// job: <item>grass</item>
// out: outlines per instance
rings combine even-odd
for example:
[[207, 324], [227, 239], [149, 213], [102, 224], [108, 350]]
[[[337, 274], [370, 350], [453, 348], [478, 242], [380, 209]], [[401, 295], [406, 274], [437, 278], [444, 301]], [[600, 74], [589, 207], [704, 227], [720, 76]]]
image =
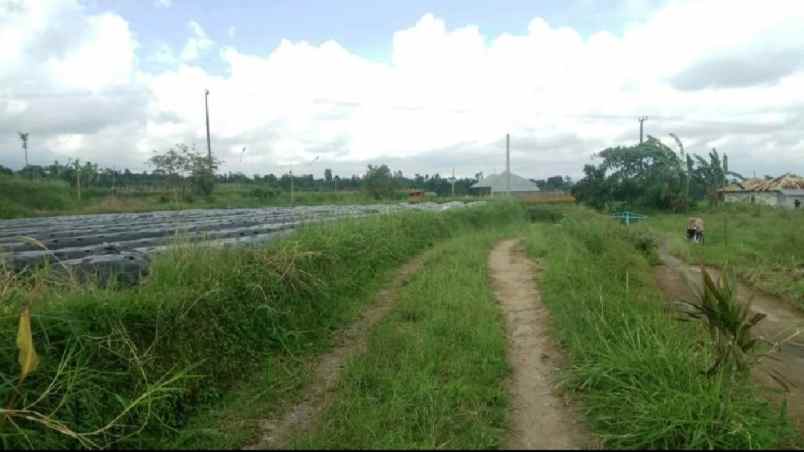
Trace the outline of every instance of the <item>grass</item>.
[[513, 228], [494, 231], [474, 232], [437, 246], [428, 256], [424, 269], [400, 290], [398, 304], [369, 336], [367, 353], [354, 358], [345, 369], [332, 403], [323, 414], [318, 431], [295, 438], [290, 447], [322, 449], [342, 448], [365, 449], [484, 449], [500, 447], [507, 426], [508, 396], [503, 380], [510, 373], [505, 358], [505, 336], [503, 322], [490, 287], [487, 264], [489, 250], [498, 238], [514, 233]]
[[670, 252], [694, 264], [703, 264], [721, 267], [728, 266], [734, 269], [742, 279], [765, 291], [786, 298], [804, 310], [804, 214], [804, 210], [788, 210], [756, 205], [726, 205], [689, 215], [702, 217], [705, 222], [705, 245], [689, 244], [683, 236], [687, 215], [658, 214], [650, 219], [648, 225], [655, 230], [660, 232], [667, 238]]
[[[475, 228], [499, 227], [525, 218], [521, 206], [511, 203], [491, 203], [483, 207], [443, 212], [409, 212], [306, 227], [287, 239], [259, 249], [207, 249], [181, 246], [155, 260], [150, 276], [139, 286], [126, 290], [52, 281], [46, 270], [23, 280], [0, 271], [0, 399], [5, 404], [18, 380], [15, 343], [18, 311], [24, 302], [32, 305], [34, 340], [42, 361], [38, 370], [26, 378], [14, 408], [25, 407], [59, 421], [72, 432], [92, 432], [112, 422], [112, 426], [86, 438], [99, 447], [164, 447], [179, 439], [191, 442], [181, 429], [191, 426], [196, 415], [217, 406], [246, 376], [255, 375], [275, 381], [253, 396], [272, 402], [292, 396], [296, 378], [305, 378], [299, 361], [328, 348], [332, 332], [355, 317], [383, 276], [406, 260], [439, 241]], [[20, 416], [0, 426], [0, 442], [3, 448], [73, 448], [87, 444]], [[208, 438], [216, 438], [216, 432], [208, 430]]]
[[[177, 201], [174, 194], [159, 187], [125, 187], [114, 190], [106, 188], [83, 188], [81, 201], [77, 200], [74, 190], [66, 182], [49, 180], [29, 180], [21, 177], [0, 175], [0, 219], [45, 216], [174, 210], [210, 208], [237, 208], [282, 207], [304, 205], [359, 204], [371, 204], [383, 202], [398, 202], [406, 200], [407, 196], [400, 191], [393, 198], [378, 201], [366, 193], [359, 191], [296, 191], [291, 202], [290, 192], [282, 192], [273, 197], [264, 197], [265, 190], [263, 186], [232, 183], [218, 183], [210, 199], [196, 196]], [[440, 197], [425, 199], [429, 201], [444, 202], [455, 200], [474, 201], [476, 197]]]
[[558, 339], [569, 355], [572, 365], [565, 375], [565, 384], [576, 393], [584, 405], [588, 424], [608, 448], [693, 449], [771, 448], [801, 444], [786, 415], [773, 409], [749, 381], [731, 382], [721, 374], [709, 378], [704, 372], [711, 366], [712, 356], [699, 342], [707, 339], [706, 331], [692, 324], [673, 321], [664, 308], [661, 296], [657, 291], [649, 259], [623, 225], [587, 209], [564, 210], [564, 219], [558, 224], [535, 223], [527, 241], [528, 253], [546, 266], [540, 281], [544, 302], [550, 310]]

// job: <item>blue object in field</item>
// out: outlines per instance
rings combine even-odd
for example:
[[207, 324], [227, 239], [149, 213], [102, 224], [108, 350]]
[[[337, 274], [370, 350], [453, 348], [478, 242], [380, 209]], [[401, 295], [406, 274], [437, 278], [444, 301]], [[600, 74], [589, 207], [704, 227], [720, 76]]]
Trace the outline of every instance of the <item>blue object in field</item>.
[[629, 225], [629, 224], [643, 220], [647, 218], [647, 216], [643, 215], [633, 212], [627, 211], [623, 211], [623, 212], [612, 214], [611, 217], [620, 219], [624, 224]]

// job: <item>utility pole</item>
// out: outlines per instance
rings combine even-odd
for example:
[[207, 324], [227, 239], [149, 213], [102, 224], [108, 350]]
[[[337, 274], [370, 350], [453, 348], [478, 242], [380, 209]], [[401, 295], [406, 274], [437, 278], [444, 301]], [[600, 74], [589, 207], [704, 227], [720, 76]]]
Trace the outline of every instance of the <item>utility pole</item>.
[[455, 171], [453, 167], [452, 171], [451, 190], [451, 196], [454, 197], [455, 195]]
[[208, 160], [211, 172], [212, 166], [211, 142], [210, 133], [209, 123], [208, 100], [209, 90], [205, 88], [205, 102], [206, 124], [206, 130], [208, 153]]
[[506, 185], [507, 195], [510, 196], [511, 194], [511, 184], [510, 161], [510, 134], [506, 134]]
[[294, 200], [294, 186], [292, 168], [289, 172], [290, 176], [290, 200], [291, 206], [293, 206]]
[[638, 118], [638, 120], [640, 124], [640, 137], [639, 144], [642, 144], [643, 142], [643, 122], [649, 118], [646, 116], [642, 116]]
[[24, 150], [25, 160], [25, 167], [26, 169], [29, 165], [28, 156], [28, 144], [29, 132], [18, 132], [19, 138], [20, 138], [22, 142], [22, 146]]

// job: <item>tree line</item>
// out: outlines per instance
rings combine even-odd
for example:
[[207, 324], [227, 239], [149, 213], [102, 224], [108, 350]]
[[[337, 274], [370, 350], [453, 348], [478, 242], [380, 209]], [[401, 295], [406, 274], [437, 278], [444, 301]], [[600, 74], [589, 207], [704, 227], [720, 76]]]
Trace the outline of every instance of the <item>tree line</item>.
[[[80, 193], [81, 189], [96, 188], [114, 190], [136, 190], [140, 189], [169, 190], [177, 200], [192, 195], [211, 196], [216, 184], [225, 183], [251, 186], [266, 198], [282, 192], [297, 191], [365, 191], [378, 199], [389, 197], [397, 190], [414, 189], [434, 193], [440, 196], [450, 196], [454, 192], [455, 196], [470, 195], [470, 186], [483, 177], [483, 173], [478, 173], [473, 177], [454, 178], [454, 188], [452, 178], [436, 173], [405, 175], [401, 170], [393, 171], [386, 165], [369, 165], [363, 175], [354, 174], [349, 177], [336, 176], [331, 169], [324, 169], [323, 177], [317, 178], [311, 174], [255, 174], [248, 176], [242, 173], [217, 173], [220, 162], [216, 159], [209, 160], [207, 156], [184, 144], [178, 144], [165, 151], [155, 151], [146, 163], [152, 171], [135, 172], [128, 169], [101, 168], [97, 163], [72, 158], [64, 163], [56, 161], [49, 165], [28, 165], [16, 172], [0, 165], [0, 174], [16, 175], [35, 180], [63, 180]], [[543, 180], [533, 180], [544, 190], [569, 190], [573, 183], [569, 177], [557, 175]]]

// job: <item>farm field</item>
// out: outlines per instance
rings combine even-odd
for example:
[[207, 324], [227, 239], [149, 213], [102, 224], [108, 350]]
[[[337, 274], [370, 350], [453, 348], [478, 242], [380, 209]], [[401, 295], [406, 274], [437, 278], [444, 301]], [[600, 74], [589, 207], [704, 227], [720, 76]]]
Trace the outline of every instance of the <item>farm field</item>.
[[[209, 209], [222, 209], [335, 205], [378, 204], [379, 200], [364, 191], [354, 190], [313, 191], [297, 188], [292, 197], [289, 191], [278, 191], [271, 187], [258, 184], [219, 183], [211, 197], [197, 196], [179, 196], [162, 186], [139, 186], [111, 188], [105, 187], [93, 187], [85, 189], [79, 201], [74, 189], [62, 180], [30, 180], [19, 177], [11, 177], [0, 174], [0, 219], [23, 218], [48, 216], [79, 215], [110, 213], [135, 213], [168, 210]], [[466, 196], [443, 196], [430, 199], [437, 202], [464, 201], [477, 200]], [[385, 196], [385, 202], [404, 202], [408, 196], [403, 192], [396, 192]]]
[[[697, 448], [748, 448], [801, 447], [801, 410], [783, 407], [798, 400], [756, 379], [732, 378], [727, 372], [705, 375], [713, 356], [704, 324], [674, 321], [666, 288], [658, 277], [667, 258], [661, 239], [674, 219], [651, 217], [648, 223], [626, 227], [588, 208], [498, 202], [437, 212], [433, 206], [299, 226], [293, 236], [248, 247], [171, 246], [154, 256], [150, 273], [137, 285], [125, 289], [51, 280], [44, 271], [21, 277], [6, 271], [0, 280], [3, 383], [0, 392], [13, 421], [0, 426], [3, 447], [252, 448], [497, 448], [520, 447]], [[16, 374], [16, 337], [20, 306], [29, 305], [40, 365], [21, 385]], [[779, 323], [770, 318], [760, 323], [762, 334], [774, 332]], [[799, 352], [789, 344], [780, 356], [784, 362]], [[25, 413], [50, 413], [46, 419], [25, 417]]]
[[146, 271], [150, 255], [165, 251], [172, 242], [200, 242], [207, 245], [224, 246], [254, 244], [271, 240], [303, 224], [398, 211], [408, 209], [440, 211], [466, 206], [460, 202], [442, 204], [428, 203], [412, 204], [309, 206], [288, 208], [232, 209], [200, 209], [139, 213], [67, 216], [9, 220], [0, 220], [0, 259], [5, 260], [8, 267], [16, 271], [49, 263], [59, 269], [65, 268], [76, 270], [79, 274], [98, 273], [105, 280], [116, 278], [128, 284], [135, 282], [141, 273]]
[[671, 214], [659, 214], [651, 217], [645, 225], [660, 232], [669, 252], [691, 264], [703, 264], [718, 267], [728, 266], [734, 269], [744, 281], [764, 291], [784, 298], [804, 310], [804, 220], [804, 210], [786, 210], [763, 206], [735, 205], [724, 205], [719, 207], [691, 214], [703, 218], [705, 222], [705, 245], [699, 246], [686, 242], [683, 236], [687, 215]]

